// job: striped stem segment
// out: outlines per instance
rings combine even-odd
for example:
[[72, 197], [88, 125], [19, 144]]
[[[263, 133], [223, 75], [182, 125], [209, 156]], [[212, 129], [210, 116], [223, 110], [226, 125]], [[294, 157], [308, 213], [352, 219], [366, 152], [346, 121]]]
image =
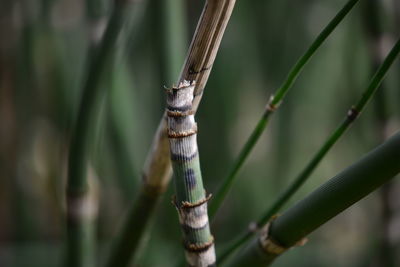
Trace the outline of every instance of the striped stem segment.
[[204, 189], [202, 180], [197, 143], [197, 126], [194, 120], [194, 115], [192, 109], [193, 94], [195, 86], [194, 82], [184, 81], [177, 86], [167, 90], [168, 135], [170, 144], [170, 149], [176, 192], [174, 203], [178, 211], [179, 219], [184, 237], [184, 243], [187, 261], [190, 266], [211, 266], [215, 265], [215, 253], [213, 236], [211, 236], [207, 211], [207, 204], [209, 197], [207, 197]]
[[[196, 111], [200, 102], [202, 94], [207, 82], [227, 25], [231, 16], [236, 0], [207, 0], [204, 7], [187, 55], [182, 72], [179, 78], [179, 83], [187, 80], [196, 81], [194, 92], [194, 97], [192, 110]], [[171, 172], [171, 163], [168, 154], [168, 139], [166, 133], [166, 114], [164, 114], [161, 120], [158, 128], [153, 140], [152, 146], [147, 157], [143, 173], [143, 186], [154, 189], [161, 196], [170, 182]]]
[[398, 163], [400, 159], [400, 131], [391, 138], [321, 186], [307, 197], [300, 201], [281, 216], [272, 220], [265, 229], [261, 231], [261, 235], [253, 241], [232, 259], [230, 266], [266, 266], [270, 264], [280, 255], [290, 248], [297, 245], [303, 245], [306, 236], [337, 215], [384, 184], [400, 172], [400, 166]]

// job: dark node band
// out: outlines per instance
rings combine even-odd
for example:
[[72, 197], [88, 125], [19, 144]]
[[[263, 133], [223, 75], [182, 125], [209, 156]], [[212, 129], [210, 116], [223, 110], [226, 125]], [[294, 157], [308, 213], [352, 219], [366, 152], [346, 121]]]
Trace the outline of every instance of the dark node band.
[[197, 149], [196, 152], [191, 155], [188, 156], [180, 154], [175, 154], [171, 153], [171, 160], [175, 162], [187, 162], [192, 161], [196, 156], [197, 158], [198, 154]]
[[197, 133], [197, 127], [193, 128], [195, 129], [191, 129], [186, 131], [176, 132], [169, 129], [168, 132], [168, 137], [171, 138], [182, 138], [191, 136]]
[[179, 206], [176, 200], [176, 196], [175, 195], [173, 196], [171, 201], [174, 206], [178, 209], [188, 209], [197, 207], [202, 205], [210, 200], [212, 196], [212, 194], [209, 194], [208, 196], [194, 203], [192, 203], [185, 201], [182, 202]]
[[271, 104], [268, 104], [266, 109], [272, 112], [276, 111], [278, 107], [279, 106], [274, 105], [270, 103]]
[[272, 112], [276, 111], [279, 107], [281, 103], [281, 101], [276, 104], [273, 104], [274, 98], [274, 96], [272, 95], [269, 100], [268, 105], [267, 103], [266, 110], [267, 110], [271, 112]]
[[192, 203], [185, 201], [181, 203], [181, 207], [179, 208], [187, 209], [194, 208], [202, 205], [210, 200], [212, 196], [212, 194], [209, 194], [208, 196], [194, 203]]
[[191, 252], [198, 253], [206, 251], [211, 247], [214, 245], [214, 238], [215, 237], [211, 236], [211, 240], [207, 242], [198, 244], [192, 244], [184, 242], [184, 246], [187, 251]]
[[192, 108], [192, 105], [189, 105], [178, 107], [167, 105], [167, 113], [170, 112], [180, 112], [182, 113], [191, 112]]
[[184, 111], [171, 110], [167, 109], [167, 116], [170, 117], [185, 117], [190, 115], [194, 115], [196, 113], [192, 110]]
[[354, 121], [359, 115], [361, 113], [354, 107], [353, 107], [348, 111], [347, 116], [350, 121]]

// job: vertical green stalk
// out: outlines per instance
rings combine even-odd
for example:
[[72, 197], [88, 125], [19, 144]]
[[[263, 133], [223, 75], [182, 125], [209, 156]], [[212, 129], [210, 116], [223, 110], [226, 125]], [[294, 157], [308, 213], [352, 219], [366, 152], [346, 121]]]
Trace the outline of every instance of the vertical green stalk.
[[185, 17], [185, 9], [186, 3], [182, 0], [171, 0], [157, 1], [158, 3], [158, 8], [159, 12], [156, 14], [162, 19], [159, 23], [160, 34], [162, 38], [161, 42], [162, 62], [162, 82], [164, 84], [169, 84], [175, 81], [176, 78], [181, 70], [182, 65], [187, 47], [187, 40], [186, 27], [187, 23]]
[[101, 41], [99, 48], [95, 53], [90, 63], [86, 80], [84, 84], [83, 95], [79, 108], [77, 120], [72, 134], [69, 153], [67, 187], [67, 245], [66, 266], [85, 267], [94, 265], [94, 223], [96, 216], [96, 201], [87, 180], [86, 175], [88, 148], [88, 143], [90, 135], [90, 123], [95, 116], [97, 103], [102, 93], [99, 84], [104, 69], [109, 58], [113, 51], [114, 45], [123, 26], [125, 16], [127, 11], [128, 1], [124, 0], [116, 0], [113, 8], [111, 17], [107, 25], [105, 33]]
[[[400, 51], [400, 41], [399, 39], [373, 77], [369, 85], [366, 89], [357, 103], [348, 111], [347, 115], [340, 125], [335, 129], [311, 160], [284, 192], [280, 194], [275, 202], [271, 205], [257, 222], [257, 225], [261, 226], [267, 223], [280, 209], [301, 186], [308, 178], [324, 157], [354, 121], [362, 111], [365, 106], [375, 93], [385, 76], [390, 67], [393, 63]], [[252, 233], [248, 232], [239, 237], [227, 250], [225, 250], [220, 258], [221, 262], [225, 260], [233, 251], [251, 238]]]
[[168, 132], [176, 193], [175, 204], [179, 215], [179, 219], [183, 233], [186, 258], [189, 266], [214, 266], [216, 260], [215, 256], [214, 241], [213, 237], [210, 232], [207, 209], [208, 198], [204, 189], [201, 174], [199, 156], [197, 144], [197, 125], [194, 120], [194, 113], [192, 109], [193, 92], [195, 87], [195, 82], [185, 82], [177, 86], [167, 90], [167, 102]]
[[[27, 198], [25, 193], [21, 187], [21, 182], [18, 182], [18, 164], [21, 160], [18, 151], [18, 143], [27, 137], [25, 133], [31, 128], [31, 123], [37, 114], [38, 100], [33, 97], [37, 91], [37, 78], [35, 75], [34, 53], [37, 40], [37, 32], [39, 27], [38, 18], [32, 11], [32, 5], [37, 4], [36, 2], [29, 3], [24, 1], [20, 2], [21, 7], [20, 14], [22, 20], [19, 41], [15, 35], [18, 32], [11, 26], [16, 22], [13, 22], [12, 14], [14, 5], [11, 1], [3, 1], [1, 6], [2, 12], [2, 22], [0, 26], [0, 35], [3, 40], [0, 45], [0, 76], [1, 84], [0, 92], [2, 100], [0, 113], [2, 114], [0, 119], [5, 123], [10, 120], [10, 126], [3, 129], [11, 131], [5, 135], [11, 138], [8, 140], [4, 138], [3, 142], [8, 146], [2, 151], [7, 151], [6, 155], [1, 155], [0, 159], [6, 167], [3, 172], [6, 179], [11, 177], [12, 185], [15, 189], [11, 196], [11, 200], [13, 204], [12, 210], [15, 214], [14, 230], [16, 239], [20, 239], [32, 237], [37, 233], [38, 227], [31, 213], [32, 207]], [[24, 261], [17, 256], [15, 258], [16, 265], [20, 264]], [[18, 64], [14, 65], [15, 60]]]
[[236, 256], [230, 262], [229, 266], [267, 266], [275, 260], [274, 259], [295, 245], [304, 245], [306, 236], [331, 219], [384, 184], [400, 172], [400, 166], [398, 163], [400, 159], [400, 133], [398, 133], [384, 143], [373, 150], [356, 162], [321, 186], [304, 199], [300, 201], [280, 216], [273, 220], [265, 227], [261, 231], [259, 237], [255, 239]]
[[[133, 202], [122, 228], [118, 234], [111, 250], [106, 266], [126, 266], [137, 258], [139, 250], [144, 244], [146, 233], [152, 224], [151, 220], [161, 197], [166, 188], [166, 185], [154, 186], [140, 186], [137, 198]], [[185, 29], [185, 24], [183, 4], [183, 0], [167, 0], [163, 1], [153, 0], [148, 3], [148, 8], [155, 14], [155, 18], [150, 18], [156, 22], [156, 28], [155, 41], [161, 62], [160, 72], [162, 73], [160, 81], [160, 86], [178, 74], [180, 70], [180, 65], [184, 57]], [[162, 179], [162, 175], [156, 174], [157, 179]], [[162, 164], [166, 160], [161, 160], [157, 162]], [[165, 137], [165, 143], [168, 144], [168, 139]], [[168, 149], [164, 152], [168, 155]], [[169, 162], [169, 157], [165, 159]]]
[[[121, 68], [117, 69], [115, 65], [112, 72], [112, 82], [110, 85], [112, 91], [121, 91], [115, 96], [109, 97], [115, 99], [109, 103], [107, 121], [108, 119], [109, 139], [109, 146], [112, 152], [112, 159], [116, 168], [116, 174], [118, 177], [118, 185], [125, 200], [130, 200], [135, 192], [135, 186], [137, 185], [136, 172], [133, 162], [134, 158], [132, 149], [130, 149], [128, 140], [132, 137], [132, 131], [125, 130], [127, 123], [132, 123], [132, 113], [130, 108], [133, 101], [124, 101], [132, 98], [132, 94], [129, 95], [128, 88], [124, 88], [124, 84], [114, 81], [120, 77], [116, 78], [117, 70], [121, 71]], [[124, 76], [128, 73], [122, 72]]]
[[221, 205], [233, 184], [233, 183], [236, 178], [239, 171], [252, 150], [266, 127], [270, 117], [279, 106], [285, 96], [294, 83], [306, 64], [311, 58], [322, 44], [344, 18], [359, 0], [350, 0], [345, 5], [323, 30], [301, 58], [297, 62], [291, 70], [282, 85], [270, 99], [263, 114], [261, 119], [258, 122], [255, 128], [243, 147], [234, 163], [232, 168], [225, 180], [222, 183], [210, 205], [210, 215], [212, 219]]

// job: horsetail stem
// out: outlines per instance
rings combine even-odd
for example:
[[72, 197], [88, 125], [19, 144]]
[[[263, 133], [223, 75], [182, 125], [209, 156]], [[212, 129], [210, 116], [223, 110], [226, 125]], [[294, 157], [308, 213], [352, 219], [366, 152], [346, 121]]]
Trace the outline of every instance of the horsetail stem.
[[[139, 197], [134, 203], [128, 215], [128, 219], [124, 224], [120, 235], [117, 240], [116, 249], [111, 253], [111, 257], [107, 266], [114, 266], [113, 262], [117, 262], [122, 267], [127, 265], [131, 257], [135, 252], [138, 245], [141, 241], [143, 237], [144, 230], [155, 210], [159, 201], [166, 189], [170, 181], [171, 175], [171, 165], [169, 143], [167, 133], [167, 117], [164, 112], [154, 137], [147, 157], [142, 175], [142, 183], [139, 189]], [[233, 8], [235, 4], [235, 0], [207, 0], [191, 43], [188, 54], [185, 61], [183, 69], [178, 80], [182, 82], [185, 80], [196, 80], [192, 110], [196, 111], [201, 98], [202, 93], [195, 93], [203, 91], [206, 84], [226, 27], [232, 13]], [[132, 229], [132, 225], [140, 227], [141, 231]]]
[[398, 133], [370, 152], [359, 160], [325, 183], [305, 198], [296, 204], [281, 215], [272, 220], [260, 233], [259, 237], [255, 239], [232, 259], [229, 266], [267, 266], [272, 263], [275, 259], [290, 248], [297, 245], [304, 245], [306, 236], [337, 215], [384, 184], [400, 172], [400, 166], [398, 162], [400, 158], [400, 133]]
[[179, 219], [183, 233], [186, 258], [189, 266], [209, 266], [214, 265], [216, 260], [215, 256], [214, 241], [213, 237], [210, 232], [207, 209], [208, 198], [203, 186], [197, 143], [197, 125], [194, 119], [194, 113], [192, 109], [193, 93], [195, 86], [194, 82], [184, 81], [177, 86], [167, 90], [167, 101], [168, 133], [176, 193], [176, 197], [174, 203], [178, 211]]
[[[395, 60], [400, 51], [400, 41], [399, 39], [374, 75], [371, 81], [359, 100], [354, 106], [350, 108], [344, 120], [333, 132], [302, 171], [289, 186], [266, 211], [261, 218], [257, 221], [257, 225], [261, 226], [267, 223], [273, 215], [277, 213], [280, 209], [301, 186], [306, 181], [313, 171], [324, 157], [359, 115], [379, 87], [389, 69]], [[231, 246], [224, 251], [220, 258], [221, 263], [235, 250], [250, 239], [252, 235], [250, 232], [246, 232], [239, 237]]]
[[267, 125], [270, 117], [279, 106], [286, 95], [307, 63], [337, 26], [351, 10], [359, 0], [350, 0], [345, 5], [329, 23], [318, 36], [308, 49], [296, 63], [290, 71], [283, 84], [270, 99], [262, 116], [250, 136], [241, 150], [232, 167], [228, 175], [223, 181], [210, 205], [210, 217], [213, 218], [223, 202], [226, 196], [229, 192], [236, 178], [238, 173], [260, 137]]

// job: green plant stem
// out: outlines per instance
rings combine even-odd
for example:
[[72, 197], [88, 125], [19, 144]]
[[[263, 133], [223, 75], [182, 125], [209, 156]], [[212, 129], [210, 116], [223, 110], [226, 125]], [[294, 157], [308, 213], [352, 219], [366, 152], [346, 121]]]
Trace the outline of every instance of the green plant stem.
[[[109, 79], [102, 85], [109, 88], [109, 92], [107, 104], [107, 129], [108, 141], [107, 145], [110, 149], [111, 154], [110, 158], [116, 171], [115, 175], [119, 177], [116, 180], [124, 201], [132, 201], [132, 195], [136, 194], [136, 189], [138, 182], [136, 170], [133, 163], [135, 159], [134, 152], [135, 146], [132, 146], [132, 140], [135, 140], [134, 135], [135, 129], [137, 125], [132, 123], [136, 114], [134, 110], [136, 96], [133, 92], [131, 85], [128, 78], [129, 69], [126, 63], [122, 61], [122, 57], [126, 55], [126, 51], [124, 46], [120, 47], [114, 53], [106, 70], [109, 75]], [[126, 27], [132, 30], [128, 23]]]
[[159, 11], [156, 15], [163, 19], [160, 22], [160, 35], [162, 39], [163, 46], [159, 49], [162, 54], [161, 56], [162, 60], [161, 64], [163, 73], [161, 82], [165, 84], [170, 84], [175, 81], [176, 78], [181, 70], [182, 65], [187, 47], [187, 39], [186, 28], [187, 22], [185, 18], [185, 7], [186, 3], [182, 0], [168, 0], [160, 2], [156, 0], [159, 4]]
[[[343, 121], [333, 132], [328, 138], [323, 145], [317, 152], [312, 159], [289, 186], [266, 211], [257, 222], [257, 225], [261, 226], [268, 222], [272, 216], [276, 214], [279, 210], [301, 186], [305, 182], [327, 153], [354, 121], [358, 116], [379, 87], [387, 72], [399, 53], [400, 49], [400, 40], [397, 42], [373, 77], [369, 85], [362, 95], [358, 102], [350, 109], [346, 117]], [[246, 233], [236, 240], [232, 244], [228, 249], [224, 251], [220, 258], [220, 262], [222, 262], [235, 250], [250, 239], [252, 233]]]
[[293, 245], [312, 231], [377, 188], [385, 183], [400, 171], [400, 167], [398, 163], [400, 155], [400, 134], [398, 133], [385, 143], [371, 152], [359, 161], [326, 183], [275, 220], [272, 224], [270, 234], [275, 240], [285, 246], [289, 246]]
[[179, 216], [179, 220], [184, 238], [184, 243], [186, 259], [189, 266], [214, 266], [216, 262], [213, 236], [211, 234], [208, 219], [207, 206], [208, 198], [203, 186], [197, 142], [197, 128], [192, 111], [192, 107], [193, 93], [195, 86], [194, 82], [187, 81], [167, 90], [168, 135], [170, 144], [171, 158], [173, 168], [176, 197], [174, 203], [178, 211]]
[[[152, 224], [152, 219], [162, 195], [165, 190], [167, 185], [161, 184], [156, 185], [142, 184], [139, 188], [138, 196], [134, 200], [126, 218], [112, 246], [109, 258], [106, 263], [106, 266], [128, 266], [130, 262], [134, 262], [138, 258], [140, 250], [144, 245], [149, 228]], [[156, 18], [151, 18], [156, 24], [157, 30], [156, 39], [158, 55], [161, 59], [160, 70], [161, 74], [160, 84], [164, 84], [170, 79], [172, 79], [172, 72], [176, 75], [179, 71], [177, 64], [181, 64], [184, 57], [182, 48], [184, 47], [184, 27], [185, 23], [182, 0], [166, 0], [164, 1], [152, 0], [148, 2], [148, 8], [154, 13]], [[158, 173], [145, 173], [145, 177], [155, 177], [162, 180], [163, 176]], [[164, 144], [160, 146], [168, 149], [168, 139], [165, 137]], [[157, 163], [163, 165], [169, 158], [165, 160], [161, 160]], [[168, 155], [168, 150], [164, 153]], [[166, 34], [172, 32], [172, 35]], [[174, 26], [179, 25], [179, 28]]]
[[74, 266], [78, 267], [90, 266], [94, 266], [94, 241], [93, 222], [96, 216], [96, 201], [90, 193], [90, 189], [86, 176], [86, 172], [88, 148], [87, 146], [89, 139], [91, 121], [96, 113], [96, 106], [101, 94], [99, 83], [101, 79], [103, 71], [112, 52], [118, 36], [123, 26], [127, 9], [128, 1], [120, 0], [115, 2], [111, 16], [97, 52], [94, 56], [90, 63], [86, 80], [84, 84], [82, 99], [79, 108], [77, 120], [72, 134], [70, 146], [68, 166], [67, 193], [67, 257], [66, 262], [67, 266]]
[[215, 195], [213, 200], [210, 204], [210, 216], [212, 219], [221, 205], [233, 184], [233, 183], [236, 178], [239, 171], [252, 150], [266, 127], [270, 117], [279, 106], [285, 96], [296, 80], [306, 64], [331, 33], [350, 11], [359, 0], [350, 0], [345, 5], [322, 31], [308, 49], [302, 57], [301, 57], [290, 71], [283, 84], [270, 99], [266, 109], [258, 123], [242, 149], [233, 165], [233, 167]]
[[129, 237], [129, 243], [127, 243], [127, 238], [117, 238], [111, 252], [110, 257], [107, 262], [106, 266], [128, 266], [134, 256], [137, 249], [141, 244], [143, 235], [138, 233], [146, 232], [147, 225], [142, 223], [142, 221], [137, 219], [143, 217], [147, 218], [147, 217], [151, 218], [153, 210], [158, 203], [160, 199], [157, 194], [151, 191], [146, 191], [146, 187], [141, 187], [137, 197], [133, 204], [125, 225], [129, 225], [129, 227], [123, 227], [120, 236]]
[[398, 133], [384, 143], [373, 150], [356, 162], [321, 186], [305, 198], [286, 211], [282, 216], [278, 217], [269, 224], [269, 228], [265, 228], [261, 232], [260, 237], [255, 239], [234, 258], [229, 266], [267, 266], [273, 262], [277, 257], [293, 246], [304, 244], [305, 237], [325, 223], [384, 184], [400, 172], [400, 166], [398, 162], [400, 158], [400, 133]]
[[[204, 8], [194, 35], [181, 73], [178, 81], [182, 81], [187, 80], [196, 81], [195, 93], [193, 104], [193, 110], [196, 111], [201, 98], [202, 93], [206, 84], [226, 27], [231, 15], [235, 2], [234, 0], [208, 0], [205, 4]], [[132, 208], [128, 216], [128, 220], [123, 224], [121, 234], [118, 235], [117, 239], [122, 241], [117, 241], [118, 246], [124, 247], [129, 246], [131, 250], [123, 249], [127, 252], [126, 257], [132, 257], [127, 253], [135, 253], [135, 249], [142, 238], [145, 231], [134, 231], [135, 237], [123, 234], [128, 232], [131, 226], [128, 222], [137, 220], [146, 226], [154, 213], [158, 201], [163, 195], [170, 181], [171, 175], [171, 161], [169, 155], [169, 142], [166, 132], [167, 118], [165, 113], [161, 120], [156, 132], [144, 166], [142, 184], [140, 188], [140, 192], [148, 192], [151, 196], [151, 200], [142, 203], [144, 198], [140, 198], [136, 200], [135, 207], [148, 207], [144, 214], [139, 210]], [[107, 266], [126, 266], [121, 264], [113, 264], [110, 260]], [[111, 255], [110, 259], [116, 259], [121, 258]], [[115, 253], [119, 250], [115, 248], [111, 254]]]

